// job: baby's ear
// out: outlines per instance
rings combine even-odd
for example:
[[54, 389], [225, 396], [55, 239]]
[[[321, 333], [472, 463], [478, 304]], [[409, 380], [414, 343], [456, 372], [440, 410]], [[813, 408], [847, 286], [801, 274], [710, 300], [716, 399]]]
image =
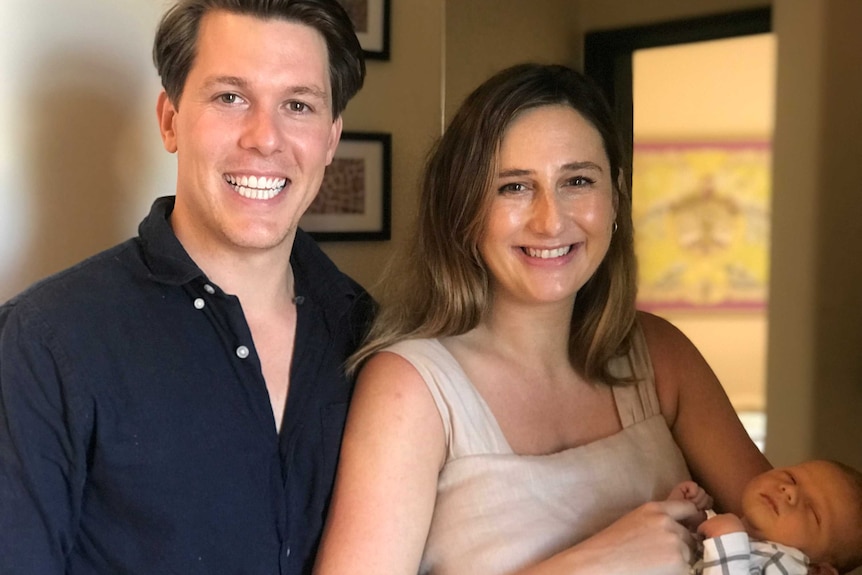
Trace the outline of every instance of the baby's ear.
[[811, 563], [808, 568], [808, 575], [839, 575], [837, 570], [832, 566], [826, 563]]

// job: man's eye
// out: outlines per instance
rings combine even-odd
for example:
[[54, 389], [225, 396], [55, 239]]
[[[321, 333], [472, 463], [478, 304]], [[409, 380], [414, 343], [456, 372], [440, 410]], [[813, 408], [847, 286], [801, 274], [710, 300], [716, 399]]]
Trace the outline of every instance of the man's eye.
[[239, 95], [232, 93], [227, 93], [225, 94], [218, 95], [218, 99], [222, 102], [226, 104], [235, 104], [240, 101]]
[[579, 187], [586, 186], [593, 184], [595, 182], [591, 179], [583, 176], [576, 176], [569, 181], [571, 185]]
[[308, 111], [309, 107], [306, 103], [296, 101], [288, 102], [288, 108], [293, 112], [303, 112]]

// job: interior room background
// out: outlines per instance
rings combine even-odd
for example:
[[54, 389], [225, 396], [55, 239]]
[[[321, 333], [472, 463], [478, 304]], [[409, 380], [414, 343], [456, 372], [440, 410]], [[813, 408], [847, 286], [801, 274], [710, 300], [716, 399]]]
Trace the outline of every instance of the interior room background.
[[[391, 47], [389, 60], [369, 60], [366, 86], [345, 112], [345, 129], [392, 134], [392, 228], [390, 241], [324, 243], [324, 248], [344, 270], [375, 292], [377, 279], [391, 252], [410, 235], [419, 174], [427, 151], [461, 100], [481, 79], [510, 64], [526, 60], [562, 62], [581, 68], [583, 36], [586, 32], [675, 20], [771, 5], [776, 57], [774, 127], [771, 164], [772, 199], [769, 250], [768, 325], [760, 336], [765, 353], [765, 363], [737, 361], [737, 373], [723, 376], [730, 393], [745, 376], [759, 373], [766, 416], [766, 454], [776, 466], [811, 457], [833, 457], [862, 468], [862, 353], [862, 309], [858, 288], [862, 278], [862, 203], [858, 200], [862, 169], [862, 70], [857, 61], [862, 49], [862, 3], [854, 0], [663, 0], [647, 3], [636, 0], [391, 0]], [[154, 112], [159, 83], [151, 61], [152, 32], [167, 0], [6, 0], [0, 4], [0, 19], [7, 23], [0, 49], [0, 67], [7, 84], [5, 103], [0, 108], [0, 299], [4, 300], [37, 279], [129, 237], [155, 197], [173, 193], [175, 160], [161, 148]], [[705, 348], [723, 346], [736, 332], [706, 330], [697, 343]], [[746, 61], [741, 59], [725, 80], [729, 83], [746, 83]]]

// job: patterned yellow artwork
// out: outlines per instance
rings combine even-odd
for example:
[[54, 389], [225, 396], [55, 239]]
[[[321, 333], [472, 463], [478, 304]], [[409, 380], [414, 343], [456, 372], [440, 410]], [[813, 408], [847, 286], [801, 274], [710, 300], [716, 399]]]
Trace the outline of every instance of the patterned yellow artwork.
[[639, 264], [639, 308], [741, 308], [762, 307], [767, 302], [771, 183], [770, 171], [771, 151], [768, 143], [733, 144], [635, 145], [633, 160], [633, 215], [635, 226], [635, 243]]

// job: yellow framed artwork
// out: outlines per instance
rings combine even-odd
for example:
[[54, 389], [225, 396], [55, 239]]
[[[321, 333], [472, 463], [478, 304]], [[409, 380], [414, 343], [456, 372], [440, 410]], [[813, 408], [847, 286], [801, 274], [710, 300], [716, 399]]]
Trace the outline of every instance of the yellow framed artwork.
[[632, 183], [635, 242], [639, 265], [638, 306], [643, 309], [756, 309], [766, 306], [768, 288], [771, 186], [771, 148], [768, 142], [737, 142], [733, 143], [636, 143], [634, 147]]

